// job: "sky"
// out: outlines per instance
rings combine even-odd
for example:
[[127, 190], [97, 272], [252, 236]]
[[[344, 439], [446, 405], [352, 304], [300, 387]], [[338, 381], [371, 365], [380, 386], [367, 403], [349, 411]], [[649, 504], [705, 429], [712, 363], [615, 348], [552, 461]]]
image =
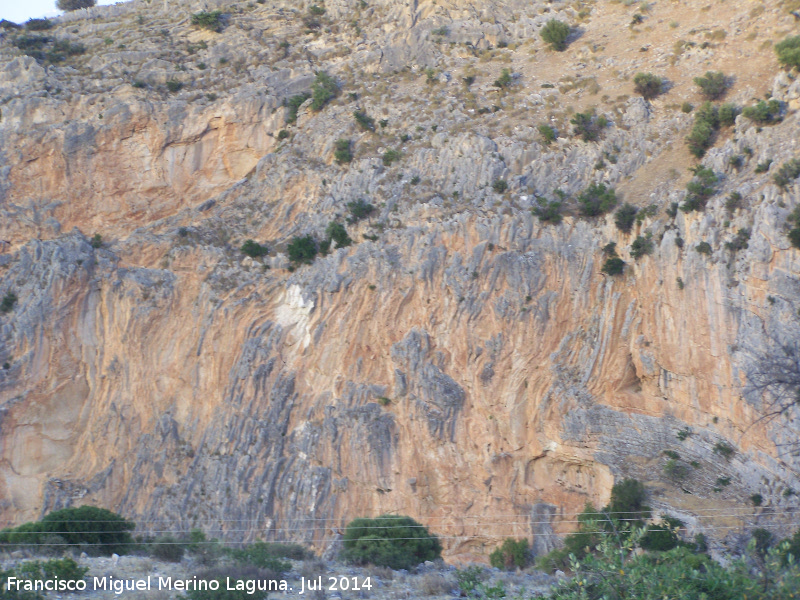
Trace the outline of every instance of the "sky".
[[[26, 21], [31, 18], [52, 17], [58, 16], [62, 12], [55, 8], [55, 4], [56, 0], [0, 0], [0, 18], [19, 23]], [[114, 4], [117, 0], [98, 0], [97, 5], [103, 5]]]

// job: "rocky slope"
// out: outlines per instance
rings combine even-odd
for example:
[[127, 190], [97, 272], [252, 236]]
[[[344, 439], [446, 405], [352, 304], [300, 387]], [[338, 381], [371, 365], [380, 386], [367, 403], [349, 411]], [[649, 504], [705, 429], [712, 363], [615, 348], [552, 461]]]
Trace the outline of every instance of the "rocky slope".
[[[413, 515], [441, 536], [450, 559], [480, 559], [505, 536], [531, 536], [538, 552], [552, 547], [586, 502], [605, 503], [615, 480], [632, 476], [647, 482], [653, 506], [730, 545], [744, 525], [776, 527], [795, 522], [800, 475], [791, 444], [798, 436], [795, 414], [759, 422], [769, 400], [749, 388], [757, 375], [800, 337], [800, 263], [786, 236], [786, 218], [799, 201], [797, 181], [782, 189], [772, 182], [778, 166], [797, 156], [799, 83], [779, 68], [770, 45], [796, 30], [789, 3], [594, 2], [327, 2], [324, 15], [293, 2], [172, 2], [166, 8], [138, 1], [66, 15], [46, 35], [84, 45], [87, 51], [54, 65], [23, 55], [14, 44], [24, 33], [6, 29], [0, 42], [0, 238], [8, 242], [0, 259], [0, 297], [12, 291], [19, 301], [0, 318], [0, 513], [9, 523], [30, 520], [54, 508], [83, 503], [100, 504], [136, 519], [144, 530], [204, 528], [227, 539], [294, 539], [327, 549], [352, 517], [390, 511]], [[741, 115], [702, 160], [721, 180], [705, 211], [666, 213], [672, 202], [683, 202], [693, 160], [683, 144], [694, 118], [679, 107], [702, 102], [691, 79], [712, 68], [736, 77], [726, 99], [744, 106], [768, 92], [783, 103], [784, 121], [762, 129]], [[349, 217], [348, 203], [361, 198], [378, 207], [369, 218], [346, 226], [355, 243], [291, 270], [285, 248], [294, 235], [324, 237], [328, 222]], [[622, 200], [650, 210], [629, 235], [614, 227], [613, 217], [579, 218], [573, 199], [593, 181], [615, 187]], [[305, 102], [288, 126], [286, 100], [309, 89], [320, 69], [335, 77], [341, 92], [318, 113]], [[610, 121], [600, 141], [585, 142], [571, 134], [570, 115], [592, 107]], [[547, 50], [537, 32], [552, 17], [574, 24], [573, 40], [563, 54]], [[668, 79], [668, 92], [648, 103], [633, 93], [632, 75], [649, 70]], [[530, 211], [558, 191], [573, 201], [562, 224], [544, 224]], [[622, 277], [604, 276], [602, 247], [613, 240], [627, 265]], [[191, 27], [191, 14], [218, 8], [226, 14], [221, 33]], [[665, 472], [666, 449], [694, 465], [680, 482]], [[251, 238], [269, 246], [269, 257], [249, 259], [238, 248]], [[350, 139], [355, 157], [348, 165], [333, 160], [336, 139]], [[635, 261], [629, 245], [650, 233], [654, 252]], [[375, 131], [363, 131], [352, 118], [357, 109], [375, 118]], [[543, 122], [555, 126], [560, 138], [547, 146], [536, 128]], [[743, 227], [751, 231], [746, 249], [726, 246]], [[492, 85], [506, 67], [514, 76], [508, 91]], [[743, 196], [740, 209], [724, 206], [733, 191]], [[389, 148], [402, 154], [397, 162], [381, 160]], [[694, 250], [701, 241], [711, 245], [711, 255]]]

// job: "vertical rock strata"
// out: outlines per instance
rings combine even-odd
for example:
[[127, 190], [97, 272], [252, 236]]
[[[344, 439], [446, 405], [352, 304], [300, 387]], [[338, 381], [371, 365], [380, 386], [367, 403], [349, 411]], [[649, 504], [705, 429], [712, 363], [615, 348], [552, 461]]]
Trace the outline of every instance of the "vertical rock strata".
[[[0, 473], [0, 518], [18, 523], [63, 506], [91, 503], [117, 510], [147, 529], [200, 527], [227, 540], [290, 539], [329, 548], [352, 517], [391, 512], [413, 515], [442, 537], [448, 557], [480, 557], [504, 536], [531, 536], [539, 553], [551, 548], [586, 502], [605, 503], [615, 480], [636, 476], [651, 488], [653, 506], [682, 516], [699, 528], [762, 493], [766, 512], [793, 514], [800, 464], [783, 445], [797, 440], [796, 421], [755, 422], [766, 407], [748, 385], [767, 359], [800, 337], [800, 264], [786, 237], [785, 218], [798, 202], [797, 182], [781, 191], [767, 176], [729, 168], [729, 158], [748, 147], [754, 164], [771, 157], [777, 166], [793, 157], [799, 116], [790, 110], [781, 124], [758, 132], [743, 116], [703, 161], [724, 177], [706, 211], [666, 216], [664, 208], [683, 199], [685, 180], [653, 182], [644, 201], [634, 195], [644, 172], [683, 144], [692, 116], [627, 99], [600, 145], [562, 139], [550, 148], [526, 135], [542, 117], [505, 116], [520, 131], [502, 134], [471, 126], [462, 105], [446, 102], [425, 116], [424, 142], [407, 145], [400, 166], [386, 166], [379, 155], [393, 143], [352, 129], [353, 106], [342, 98], [318, 114], [303, 106], [289, 142], [277, 140], [285, 121], [284, 99], [311, 86], [313, 70], [286, 65], [251, 73], [214, 104], [185, 98], [143, 97], [123, 83], [109, 91], [70, 90], [68, 99], [38, 92], [63, 76], [5, 48], [0, 80], [7, 97], [0, 122], [0, 236], [10, 244], [0, 258], [0, 296], [13, 290], [19, 301], [0, 320]], [[541, 223], [529, 209], [558, 188], [573, 196], [594, 179], [631, 190], [625, 200], [660, 207], [636, 229], [652, 233], [654, 252], [636, 261], [629, 255], [630, 237], [615, 230], [612, 216], [588, 221], [569, 214], [558, 226]], [[427, 36], [437, 13], [431, 4], [376, 3], [386, 22], [385, 37], [359, 45], [347, 65], [385, 74], [442, 52]], [[355, 243], [288, 272], [285, 246], [292, 237], [312, 233], [322, 238], [329, 220], [346, 221], [347, 203], [362, 196], [378, 207], [367, 220], [346, 225]], [[465, 24], [451, 29], [458, 42], [531, 38], [544, 17], [491, 26], [457, 4], [446, 8]], [[367, 95], [363, 106], [401, 131], [416, 132], [414, 115], [401, 112], [402, 103]], [[680, 485], [664, 476], [664, 451], [670, 449], [698, 465]], [[345, 167], [333, 163], [333, 144], [339, 137], [373, 145]], [[614, 240], [627, 266], [622, 277], [603, 276], [601, 247]], [[237, 250], [249, 237], [266, 243], [272, 254], [260, 263]], [[739, 226], [752, 229], [748, 247], [733, 253], [723, 247]], [[746, 209], [727, 215], [724, 197], [738, 189], [749, 199]], [[780, 75], [773, 84], [776, 97], [795, 102], [796, 85]], [[330, 18], [350, 18], [350, 3], [329, 2]], [[523, 89], [532, 112], [543, 91], [536, 82]], [[615, 147], [619, 158], [600, 173], [593, 165]], [[112, 7], [92, 27], [129, 14]], [[490, 184], [501, 178], [511, 183], [509, 194], [496, 194]], [[713, 450], [721, 441], [737, 450], [731, 458]], [[702, 240], [713, 243], [710, 257], [693, 250]], [[729, 488], [712, 491], [720, 476], [731, 476]], [[102, 232], [102, 245], [89, 243], [93, 233]], [[692, 434], [680, 442], [675, 434], [688, 427]], [[82, 22], [70, 14], [63, 27]]]

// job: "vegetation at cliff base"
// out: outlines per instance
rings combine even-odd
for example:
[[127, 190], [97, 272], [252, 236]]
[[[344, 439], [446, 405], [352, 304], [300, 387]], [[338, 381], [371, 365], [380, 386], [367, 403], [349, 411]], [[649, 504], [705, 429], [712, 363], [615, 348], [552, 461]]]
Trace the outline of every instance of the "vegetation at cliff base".
[[512, 570], [518, 568], [522, 569], [528, 566], [531, 560], [529, 545], [527, 539], [522, 539], [506, 538], [501, 545], [492, 552], [489, 557], [491, 566], [500, 569]]
[[344, 534], [342, 558], [348, 562], [359, 565], [371, 564], [396, 569], [408, 569], [426, 561], [432, 561], [441, 557], [441, 545], [437, 537], [429, 532], [428, 529], [410, 517], [398, 515], [383, 515], [376, 518], [358, 518], [348, 524]]
[[17, 527], [0, 531], [0, 545], [20, 546], [44, 544], [54, 536], [58, 536], [64, 545], [79, 547], [87, 551], [100, 554], [125, 553], [133, 542], [130, 532], [136, 527], [134, 523], [109, 510], [90, 506], [82, 506], [77, 508], [67, 508], [52, 512], [39, 521], [26, 523]]

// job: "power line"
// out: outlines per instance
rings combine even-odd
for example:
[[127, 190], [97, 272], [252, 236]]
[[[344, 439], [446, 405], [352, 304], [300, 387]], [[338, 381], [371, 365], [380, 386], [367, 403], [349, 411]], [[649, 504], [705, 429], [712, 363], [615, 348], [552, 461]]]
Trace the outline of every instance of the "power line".
[[[800, 507], [787, 509], [779, 511], [765, 511], [761, 513], [752, 513], [752, 507], [743, 507], [739, 509], [728, 507], [709, 508], [686, 510], [679, 509], [652, 509], [648, 512], [661, 512], [669, 510], [673, 512], [700, 513], [697, 517], [736, 516], [740, 513], [732, 513], [718, 514], [722, 511], [751, 511], [747, 514], [784, 514], [800, 512]], [[232, 522], [236, 523], [253, 522], [259, 522], [267, 519], [282, 518], [278, 515], [246, 519], [235, 519], [209, 518], [197, 520], [184, 518], [164, 519], [147, 519], [139, 521], [147, 523], [173, 523], [177, 521], [186, 520], [196, 523], [210, 522], [217, 523]], [[561, 516], [595, 515], [599, 516], [620, 515], [641, 515], [649, 511], [639, 510], [637, 511], [621, 511], [569, 512], [554, 511], [554, 518]], [[485, 515], [442, 515], [427, 517], [425, 521], [452, 519], [484, 519]], [[305, 518], [286, 518], [293, 522], [324, 521], [330, 521], [338, 519], [337, 517], [304, 517]], [[123, 521], [116, 519], [84, 519], [80, 520], [69, 520], [73, 523], [119, 523]], [[488, 519], [511, 518], [526, 518], [526, 514], [521, 513], [502, 515], [490, 515]], [[5, 519], [0, 521], [0, 523], [14, 524], [15, 520]], [[400, 515], [388, 515], [389, 519]], [[711, 513], [706, 516], [701, 513]]]

